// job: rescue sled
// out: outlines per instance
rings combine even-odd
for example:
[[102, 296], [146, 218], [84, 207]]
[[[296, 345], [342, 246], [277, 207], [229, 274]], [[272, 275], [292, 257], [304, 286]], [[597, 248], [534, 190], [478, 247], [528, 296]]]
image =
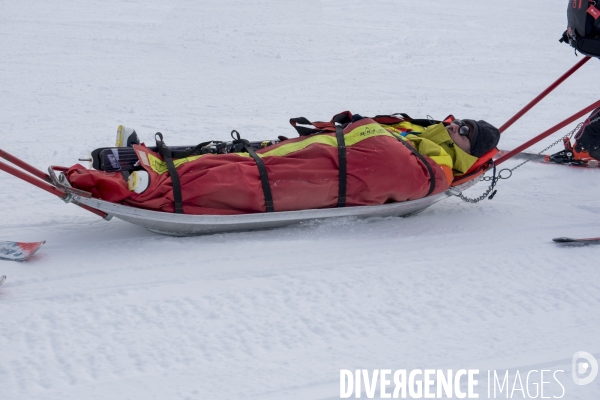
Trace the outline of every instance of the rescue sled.
[[444, 192], [414, 200], [374, 206], [360, 206], [335, 208], [310, 209], [294, 211], [229, 215], [192, 215], [153, 211], [110, 202], [94, 198], [90, 193], [71, 187], [65, 175], [66, 167], [50, 166], [47, 174], [0, 149], [0, 157], [10, 161], [25, 171], [0, 162], [0, 169], [28, 182], [59, 197], [67, 203], [73, 203], [108, 220], [114, 217], [145, 228], [156, 233], [174, 236], [186, 236], [225, 232], [243, 231], [276, 228], [305, 222], [343, 217], [369, 218], [374, 217], [408, 216], [413, 215], [446, 198], [459, 195], [464, 190], [476, 184], [490, 165], [492, 156], [498, 151], [494, 149], [479, 160], [470, 173], [457, 180], [452, 188]]
[[[75, 204], [108, 220], [115, 217], [161, 234], [180, 236], [198, 235], [213, 233], [276, 228], [304, 222], [333, 218], [346, 217], [368, 218], [373, 217], [407, 216], [415, 214], [440, 201], [452, 196], [462, 196], [462, 191], [475, 185], [486, 171], [500, 164], [528, 147], [580, 118], [600, 106], [599, 100], [496, 160], [491, 161], [497, 150], [493, 150], [483, 156], [465, 175], [455, 178], [451, 188], [444, 192], [409, 201], [373, 206], [363, 206], [345, 207], [231, 215], [194, 215], [152, 211], [101, 200], [92, 197], [90, 193], [71, 187], [64, 174], [67, 168], [50, 166], [47, 174], [0, 149], [0, 157], [13, 163], [19, 168], [0, 162], [0, 169], [11, 174], [60, 198], [65, 202]], [[502, 126], [500, 132], [505, 130], [561, 83], [590, 59], [586, 57], [573, 67]], [[497, 178], [493, 175], [491, 189]]]
[[444, 192], [415, 200], [374, 206], [364, 206], [312, 209], [291, 211], [229, 215], [197, 215], [172, 213], [148, 210], [106, 201], [92, 197], [89, 193], [72, 188], [65, 176], [63, 167], [49, 167], [48, 176], [53, 187], [66, 193], [64, 200], [104, 214], [105, 219], [117, 218], [145, 228], [156, 233], [174, 236], [186, 236], [225, 232], [256, 230], [282, 227], [312, 221], [343, 217], [369, 218], [374, 217], [409, 216], [419, 212], [439, 201], [458, 194], [475, 184], [487, 168], [493, 155], [498, 150], [494, 150], [480, 159], [465, 178], [458, 181], [456, 186]]

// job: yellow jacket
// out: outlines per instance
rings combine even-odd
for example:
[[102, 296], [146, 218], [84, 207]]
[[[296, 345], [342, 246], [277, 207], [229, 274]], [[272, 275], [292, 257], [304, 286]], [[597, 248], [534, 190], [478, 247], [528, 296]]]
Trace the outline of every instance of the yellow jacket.
[[442, 167], [449, 183], [451, 183], [454, 176], [462, 175], [468, 171], [478, 159], [478, 158], [467, 153], [458, 147], [452, 140], [445, 126], [441, 123], [425, 128], [407, 121], [390, 126], [396, 133], [401, 135], [404, 139], [409, 140], [418, 152], [429, 157]]

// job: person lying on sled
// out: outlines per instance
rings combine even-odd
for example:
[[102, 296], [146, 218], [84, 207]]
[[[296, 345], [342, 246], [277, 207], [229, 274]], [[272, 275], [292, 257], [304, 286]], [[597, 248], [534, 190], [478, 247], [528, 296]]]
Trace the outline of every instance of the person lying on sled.
[[121, 173], [89, 170], [79, 165], [72, 166], [66, 174], [71, 186], [90, 192], [96, 198], [150, 210], [201, 215], [227, 215], [276, 211], [289, 211], [330, 207], [376, 205], [413, 200], [443, 192], [449, 188], [455, 176], [463, 175], [484, 155], [495, 148], [500, 138], [500, 131], [487, 122], [468, 119], [443, 122], [427, 125], [409, 117], [396, 115], [367, 118], [347, 112], [342, 115], [346, 122], [341, 125], [333, 122], [340, 114], [329, 123], [313, 123], [322, 127], [316, 133], [286, 140], [259, 150], [224, 154], [201, 154], [172, 160], [142, 145], [133, 145], [139, 161], [139, 169], [130, 175], [128, 184]]

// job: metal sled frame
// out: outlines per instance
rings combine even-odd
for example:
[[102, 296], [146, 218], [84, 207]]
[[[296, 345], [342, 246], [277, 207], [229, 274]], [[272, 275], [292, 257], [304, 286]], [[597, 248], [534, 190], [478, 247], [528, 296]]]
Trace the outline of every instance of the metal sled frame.
[[[92, 198], [91, 194], [71, 187], [62, 173], [58, 177], [54, 171], [66, 171], [65, 167], [50, 166], [47, 174], [0, 149], [0, 157], [14, 164], [19, 168], [0, 162], [0, 169], [40, 188], [60, 198], [68, 203], [73, 203], [108, 220], [114, 216], [125, 221], [144, 227], [154, 232], [167, 235], [184, 236], [236, 231], [276, 228], [309, 221], [341, 217], [356, 217], [361, 218], [399, 216], [407, 216], [415, 214], [443, 199], [460, 193], [478, 182], [485, 170], [479, 170], [470, 175], [459, 178], [455, 186], [443, 193], [411, 201], [374, 206], [364, 206], [305, 210], [282, 212], [246, 214], [224, 216], [204, 215], [187, 215], [146, 210]], [[499, 158], [494, 165], [498, 165], [542, 139], [580, 118], [600, 106], [599, 100]], [[589, 60], [586, 56], [498, 129], [503, 132]]]
[[174, 236], [187, 236], [226, 232], [277, 228], [309, 221], [321, 220], [340, 217], [355, 217], [360, 218], [402, 216], [412, 215], [421, 211], [439, 201], [456, 194], [456, 190], [463, 190], [474, 185], [480, 179], [474, 179], [456, 188], [443, 193], [415, 200], [375, 206], [365, 206], [319, 209], [280, 212], [228, 215], [192, 215], [169, 213], [146, 210], [91, 198], [73, 197], [72, 202], [90, 207], [101, 211], [120, 219], [148, 229], [153, 232]]

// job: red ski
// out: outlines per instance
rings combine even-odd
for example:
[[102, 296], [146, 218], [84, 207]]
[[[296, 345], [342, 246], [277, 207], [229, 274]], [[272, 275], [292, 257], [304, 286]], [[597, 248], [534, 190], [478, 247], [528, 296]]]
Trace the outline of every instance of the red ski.
[[20, 242], [4, 241], [0, 241], [0, 260], [17, 261], [25, 261], [35, 253], [46, 241], [36, 242]]

